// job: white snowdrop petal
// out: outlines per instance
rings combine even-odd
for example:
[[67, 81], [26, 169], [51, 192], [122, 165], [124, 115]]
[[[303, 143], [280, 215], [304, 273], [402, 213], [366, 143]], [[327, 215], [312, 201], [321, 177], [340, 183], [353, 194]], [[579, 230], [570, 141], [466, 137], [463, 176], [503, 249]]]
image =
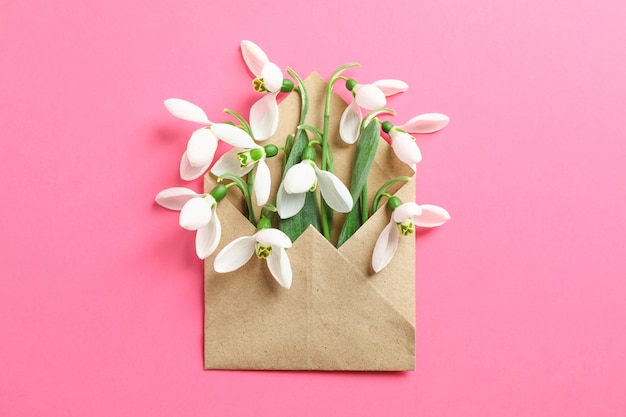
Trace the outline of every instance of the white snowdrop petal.
[[375, 245], [372, 257], [372, 267], [375, 272], [378, 272], [387, 266], [392, 259], [397, 249], [400, 235], [393, 221], [388, 223], [379, 236]]
[[281, 89], [283, 81], [283, 74], [281, 69], [275, 64], [271, 62], [269, 62], [263, 66], [262, 72], [262, 76], [264, 84], [268, 91], [273, 92], [277, 92]]
[[414, 217], [414, 222], [417, 226], [422, 227], [430, 228], [439, 226], [443, 224], [450, 219], [450, 214], [443, 208], [435, 205], [429, 204], [420, 205], [422, 211], [421, 215]]
[[181, 158], [180, 167], [180, 176], [183, 180], [190, 181], [198, 178], [202, 176], [206, 172], [209, 167], [210, 163], [200, 166], [192, 166], [190, 163], [186, 152], [184, 152]]
[[385, 96], [389, 96], [407, 91], [408, 89], [408, 84], [400, 80], [392, 79], [383, 79], [374, 82], [371, 84], [377, 87], [382, 91]]
[[247, 151], [243, 148], [232, 148], [232, 149], [223, 154], [215, 163], [211, 169], [211, 173], [218, 177], [224, 174], [229, 173], [239, 176], [243, 176], [253, 169], [254, 165], [253, 164], [241, 169], [240, 161], [237, 155], [240, 152]]
[[214, 261], [214, 270], [219, 273], [225, 273], [233, 271], [239, 268], [249, 261], [255, 251], [255, 236], [244, 236], [234, 240], [223, 248], [217, 255]]
[[262, 229], [256, 234], [256, 241], [264, 246], [268, 246], [285, 248], [289, 248], [293, 245], [290, 239], [285, 233], [278, 229], [270, 228]]
[[345, 213], [350, 211], [353, 206], [353, 201], [350, 192], [340, 179], [330, 172], [321, 170], [317, 168], [315, 170], [321, 194], [325, 201], [333, 210]]
[[185, 100], [175, 98], [172, 98], [164, 100], [164, 105], [169, 112], [176, 117], [185, 120], [195, 122], [201, 124], [208, 125], [212, 124], [203, 110], [198, 106]]
[[253, 42], [248, 40], [243, 40], [241, 43], [241, 49], [243, 58], [247, 66], [252, 73], [257, 77], [261, 77], [262, 70], [265, 64], [269, 62], [268, 58], [264, 51], [257, 45]]
[[187, 144], [186, 154], [191, 166], [198, 167], [210, 165], [213, 160], [217, 147], [217, 139], [210, 129], [206, 128], [202, 128], [193, 132]]
[[157, 194], [155, 201], [160, 205], [168, 209], [173, 210], [181, 210], [184, 204], [192, 198], [200, 196], [198, 194], [189, 188], [183, 187], [172, 187], [163, 190]]
[[283, 181], [284, 188], [287, 193], [293, 194], [309, 192], [315, 183], [316, 177], [315, 169], [312, 166], [310, 161], [303, 161], [292, 166], [287, 172]]
[[233, 125], [225, 123], [219, 123], [211, 126], [212, 133], [219, 139], [224, 141], [232, 146], [250, 149], [257, 146], [254, 141], [247, 132]]
[[209, 196], [205, 198], [199, 197], [190, 199], [187, 203], [185, 203], [180, 212], [179, 223], [182, 228], [189, 230], [196, 230], [208, 224], [212, 216], [212, 209], [211, 205], [215, 200]]
[[357, 85], [355, 88], [355, 98], [358, 104], [362, 107], [369, 110], [378, 110], [386, 105], [386, 99], [384, 93], [377, 87], [371, 84], [367, 84], [365, 85]]
[[358, 139], [362, 116], [360, 108], [355, 99], [353, 99], [349, 106], [343, 111], [340, 121], [340, 127], [339, 127], [341, 139], [346, 143], [351, 144], [355, 143]]
[[254, 189], [256, 200], [257, 205], [262, 206], [266, 204], [269, 198], [270, 193], [271, 189], [271, 174], [269, 168], [264, 159], [262, 159], [257, 162], [257, 166], [254, 179]]
[[439, 113], [429, 113], [416, 116], [412, 118], [404, 124], [396, 127], [407, 132], [425, 134], [435, 132], [442, 129], [447, 126], [450, 120], [447, 115]]
[[254, 103], [250, 110], [250, 125], [254, 139], [261, 141], [273, 136], [277, 129], [279, 118], [279, 109], [276, 101], [277, 93], [269, 93], [264, 95], [261, 99]]
[[410, 165], [412, 165], [420, 162], [422, 158], [421, 152], [413, 137], [407, 133], [399, 131], [394, 128], [390, 131], [391, 143], [392, 148], [398, 159]]
[[277, 193], [277, 203], [276, 205], [279, 216], [283, 219], [289, 218], [295, 215], [303, 208], [305, 201], [306, 193], [302, 193], [292, 194], [287, 193], [284, 188], [284, 183], [281, 184]]
[[219, 243], [221, 236], [221, 224], [217, 215], [215, 206], [214, 206], [212, 217], [208, 224], [197, 230], [196, 235], [196, 254], [200, 259], [204, 259], [210, 256], [216, 249]]
[[281, 286], [287, 289], [289, 289], [292, 283], [292, 271], [289, 259], [284, 248], [276, 248], [267, 259], [268, 268], [272, 275]]
[[408, 202], [403, 204], [398, 207], [393, 211], [392, 216], [394, 222], [399, 223], [409, 218], [413, 218], [414, 216], [418, 216], [423, 212], [420, 206], [414, 202]]

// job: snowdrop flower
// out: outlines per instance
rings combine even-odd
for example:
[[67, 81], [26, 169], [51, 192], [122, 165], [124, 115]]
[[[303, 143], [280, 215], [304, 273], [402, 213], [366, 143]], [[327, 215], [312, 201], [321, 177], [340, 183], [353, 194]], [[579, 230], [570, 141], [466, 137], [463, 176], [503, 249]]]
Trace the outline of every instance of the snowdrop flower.
[[284, 232], [270, 227], [270, 222], [266, 217], [259, 220], [259, 229], [254, 235], [241, 237], [236, 239], [224, 247], [217, 255], [214, 261], [214, 268], [217, 273], [227, 273], [238, 269], [245, 264], [251, 259], [252, 255], [256, 253], [257, 257], [266, 260], [269, 271], [279, 284], [286, 289], [290, 288], [292, 281], [292, 272], [289, 260], [285, 249], [290, 248], [292, 244], [289, 238]]
[[198, 178], [204, 174], [212, 162], [217, 146], [217, 140], [209, 128], [213, 123], [208, 118], [205, 112], [198, 106], [188, 101], [176, 98], [171, 98], [164, 101], [165, 107], [171, 114], [180, 119], [197, 123], [205, 126], [193, 132], [188, 142], [186, 151], [182, 155], [180, 166], [180, 175], [183, 180], [192, 180]]
[[331, 209], [336, 211], [346, 213], [353, 208], [353, 200], [349, 191], [339, 178], [330, 172], [319, 169], [315, 163], [315, 150], [309, 146], [304, 149], [302, 162], [294, 165], [287, 171], [277, 193], [277, 210], [281, 218], [285, 219], [296, 215], [304, 205], [307, 192], [314, 191], [319, 186], [322, 197]]
[[445, 127], [449, 122], [448, 116], [437, 113], [430, 113], [416, 116], [403, 125], [394, 126], [389, 122], [382, 123], [382, 130], [389, 134], [393, 151], [401, 161], [406, 163], [415, 170], [415, 165], [422, 160], [421, 152], [414, 137], [408, 132], [415, 133], [432, 133]]
[[253, 82], [255, 90], [259, 92], [268, 92], [268, 94], [254, 104], [250, 111], [250, 122], [253, 135], [256, 140], [264, 140], [272, 136], [276, 131], [278, 124], [278, 108], [276, 100], [277, 95], [283, 86], [284, 77], [280, 68], [274, 63], [270, 61], [266, 54], [259, 46], [252, 42], [244, 39], [241, 43], [242, 56], [249, 69], [256, 77]]
[[362, 115], [361, 108], [369, 110], [378, 110], [382, 108], [386, 105], [386, 97], [406, 91], [409, 88], [407, 84], [399, 80], [386, 79], [377, 81], [371, 84], [358, 84], [355, 80], [351, 79], [346, 82], [346, 87], [353, 92], [353, 99], [349, 105], [344, 111], [340, 120], [340, 136], [344, 142], [351, 144], [357, 141], [362, 120]]
[[438, 206], [429, 204], [419, 205], [413, 202], [403, 204], [398, 197], [391, 197], [388, 204], [392, 211], [391, 219], [388, 225], [383, 229], [376, 242], [372, 257], [372, 267], [375, 272], [379, 272], [389, 264], [397, 249], [400, 236], [407, 236], [415, 233], [415, 226], [430, 228], [442, 225], [451, 218], [449, 214], [445, 209]]
[[256, 199], [259, 206], [266, 204], [269, 198], [271, 187], [271, 176], [270, 171], [265, 159], [277, 155], [278, 151], [278, 147], [274, 145], [267, 145], [263, 147], [254, 144], [254, 146], [247, 148], [234, 148], [224, 154], [215, 164], [210, 171], [215, 175], [220, 176], [229, 173], [242, 177], [248, 173], [256, 167], [254, 179], [254, 190]]
[[199, 194], [190, 189], [183, 187], [174, 187], [166, 189], [158, 193], [156, 197], [156, 202], [160, 205], [171, 210], [180, 210], [179, 222], [180, 226], [187, 230], [196, 231], [196, 254], [200, 259], [204, 259], [211, 255], [217, 247], [221, 236], [221, 225], [216, 212], [217, 201], [222, 199], [226, 193], [226, 187], [222, 185], [215, 187], [211, 194]]

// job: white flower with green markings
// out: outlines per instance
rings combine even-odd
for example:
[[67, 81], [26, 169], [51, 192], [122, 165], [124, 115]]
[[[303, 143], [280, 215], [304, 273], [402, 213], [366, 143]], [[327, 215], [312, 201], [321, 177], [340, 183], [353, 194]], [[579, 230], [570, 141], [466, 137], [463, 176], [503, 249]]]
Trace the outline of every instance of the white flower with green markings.
[[241, 41], [241, 49], [243, 58], [251, 73], [256, 77], [253, 81], [254, 89], [259, 92], [266, 92], [267, 94], [253, 105], [250, 111], [250, 122], [253, 135], [256, 140], [264, 140], [272, 136], [276, 131], [278, 124], [278, 118], [279, 114], [276, 99], [278, 94], [281, 90], [290, 91], [293, 87], [291, 80], [284, 79], [282, 71], [276, 64], [270, 61], [267, 55], [258, 45], [248, 40]]
[[193, 132], [189, 140], [185, 151], [182, 156], [180, 164], [180, 175], [183, 180], [191, 181], [200, 177], [206, 172], [213, 161], [218, 144], [220, 139], [232, 146], [241, 147], [251, 147], [256, 146], [251, 138], [247, 134], [241, 135], [223, 134], [224, 131], [229, 131], [223, 127], [228, 126], [234, 129], [234, 126], [222, 123], [215, 124], [209, 120], [203, 110], [197, 105], [181, 99], [168, 99], [163, 102], [167, 109], [175, 116], [184, 120], [190, 121], [205, 125], [205, 126]]
[[391, 197], [388, 203], [388, 205], [392, 211], [391, 219], [388, 225], [383, 229], [376, 242], [372, 257], [372, 267], [375, 272], [379, 272], [389, 264], [393, 257], [399, 244], [400, 236], [407, 236], [415, 234], [415, 226], [429, 228], [440, 226], [450, 219], [449, 213], [443, 208], [435, 205], [427, 204], [419, 205], [413, 202], [403, 203], [396, 197]]
[[415, 165], [423, 159], [415, 138], [409, 133], [420, 134], [432, 133], [444, 128], [449, 122], [448, 116], [438, 113], [428, 113], [416, 116], [412, 118], [404, 124], [395, 126], [389, 122], [382, 123], [382, 130], [389, 134], [392, 148], [396, 156], [415, 170]]
[[258, 224], [258, 230], [254, 235], [241, 237], [234, 240], [224, 247], [217, 255], [214, 261], [214, 271], [221, 273], [226, 273], [234, 271], [240, 268], [250, 260], [255, 253], [258, 258], [266, 260], [269, 271], [278, 283], [283, 287], [289, 289], [292, 283], [292, 272], [290, 262], [285, 250], [291, 247], [292, 243], [288, 236], [283, 232], [277, 229], [271, 228], [268, 218], [261, 218]]
[[211, 255], [218, 246], [221, 235], [221, 225], [216, 211], [217, 205], [217, 201], [222, 199], [226, 193], [226, 186], [219, 185], [210, 193], [199, 194], [189, 188], [183, 187], [173, 187], [163, 190], [156, 195], [156, 202], [160, 205], [171, 210], [180, 211], [179, 222], [180, 226], [187, 230], [196, 231], [196, 254], [200, 259], [204, 259]]
[[342, 114], [340, 121], [340, 136], [343, 141], [349, 144], [355, 143], [359, 136], [362, 119], [362, 115], [361, 108], [374, 111], [382, 109], [386, 104], [386, 97], [406, 91], [409, 86], [401, 80], [386, 79], [377, 81], [371, 84], [358, 84], [357, 80], [350, 79], [346, 83], [346, 88], [353, 92], [353, 99], [349, 105]]
[[278, 152], [278, 148], [274, 145], [267, 145], [263, 147], [256, 144], [250, 135], [243, 130], [232, 125], [224, 124], [215, 129], [218, 136], [222, 139], [228, 142], [236, 142], [244, 145], [231, 149], [222, 155], [211, 169], [211, 173], [219, 177], [225, 174], [233, 174], [242, 177], [255, 169], [254, 186], [253, 186], [258, 206], [266, 204], [269, 198], [271, 187], [271, 176], [269, 168], [264, 159], [275, 156]]
[[348, 213], [352, 208], [354, 203], [350, 192], [340, 179], [330, 172], [318, 168], [314, 161], [315, 157], [315, 150], [308, 145], [303, 154], [303, 160], [289, 168], [278, 190], [276, 207], [280, 217], [284, 219], [292, 217], [302, 209], [305, 203], [306, 193], [315, 191], [318, 186], [322, 197], [331, 209], [339, 212]]

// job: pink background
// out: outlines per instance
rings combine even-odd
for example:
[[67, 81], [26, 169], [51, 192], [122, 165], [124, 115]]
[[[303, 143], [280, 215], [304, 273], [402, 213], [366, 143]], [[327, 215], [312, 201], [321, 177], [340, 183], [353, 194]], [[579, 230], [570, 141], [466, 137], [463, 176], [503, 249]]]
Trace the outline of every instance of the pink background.
[[[360, 1], [277, 2], [144, 1], [4, 0], [0, 17], [0, 184], [3, 197], [0, 207], [0, 416], [188, 416], [213, 415], [626, 416], [626, 171], [625, 103], [626, 99], [626, 6], [622, 0], [435, 1], [368, 3]], [[441, 133], [418, 139], [425, 158], [419, 167], [417, 202], [444, 205], [454, 217], [444, 228], [418, 235], [416, 283], [417, 319], [417, 370], [409, 373], [251, 372], [202, 371], [202, 266], [193, 253], [193, 234], [179, 228], [176, 215], [153, 204], [154, 195], [163, 188], [186, 184], [178, 178], [177, 164], [194, 125], [171, 117], [161, 103], [167, 97], [181, 97], [201, 105], [214, 120], [226, 105], [245, 113], [255, 97], [238, 48], [240, 39], [256, 40], [281, 67], [290, 65], [303, 75], [317, 69], [326, 77], [338, 65], [356, 59], [364, 66], [349, 73], [359, 79], [400, 78], [410, 84], [410, 92], [391, 101], [400, 122], [418, 113], [438, 111], [449, 114], [453, 122]]]

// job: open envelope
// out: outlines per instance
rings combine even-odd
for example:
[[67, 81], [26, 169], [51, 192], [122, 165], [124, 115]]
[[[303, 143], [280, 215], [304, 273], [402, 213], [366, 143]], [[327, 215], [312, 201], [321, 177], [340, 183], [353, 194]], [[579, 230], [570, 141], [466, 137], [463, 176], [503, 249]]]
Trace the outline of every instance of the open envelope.
[[[337, 249], [311, 226], [287, 250], [293, 272], [293, 283], [289, 290], [279, 287], [269, 272], [265, 261], [254, 257], [243, 267], [231, 273], [220, 274], [213, 271], [213, 256], [205, 260], [205, 287], [204, 364], [206, 369], [338, 370], [414, 370], [415, 338], [414, 277], [415, 243], [413, 238], [402, 239], [392, 262], [376, 275], [371, 268], [371, 257], [377, 237], [389, 221], [390, 211], [383, 205], [346, 243]], [[230, 192], [227, 198], [219, 203], [217, 212], [222, 224], [222, 236], [218, 251], [237, 237], [255, 234], [255, 228], [241, 213], [244, 204], [236, 193]], [[349, 185], [354, 149], [339, 140], [338, 123], [346, 103], [333, 93], [331, 104], [330, 141], [333, 151], [337, 176]], [[414, 172], [396, 158], [388, 144], [382, 139], [367, 183], [371, 195], [387, 180], [402, 175], [413, 176]], [[299, 120], [300, 100], [298, 93], [291, 93], [280, 104], [280, 123], [276, 135], [265, 143], [283, 143], [287, 134], [294, 132]], [[311, 101], [307, 123], [321, 126], [326, 82], [315, 72], [305, 80]], [[414, 179], [390, 189], [405, 202], [414, 200], [415, 191]], [[279, 157], [271, 169], [273, 181], [277, 185], [281, 176]], [[332, 236], [337, 236], [344, 217], [336, 213]], [[205, 188], [208, 192], [216, 185], [215, 179], [208, 174], [205, 178]]]

